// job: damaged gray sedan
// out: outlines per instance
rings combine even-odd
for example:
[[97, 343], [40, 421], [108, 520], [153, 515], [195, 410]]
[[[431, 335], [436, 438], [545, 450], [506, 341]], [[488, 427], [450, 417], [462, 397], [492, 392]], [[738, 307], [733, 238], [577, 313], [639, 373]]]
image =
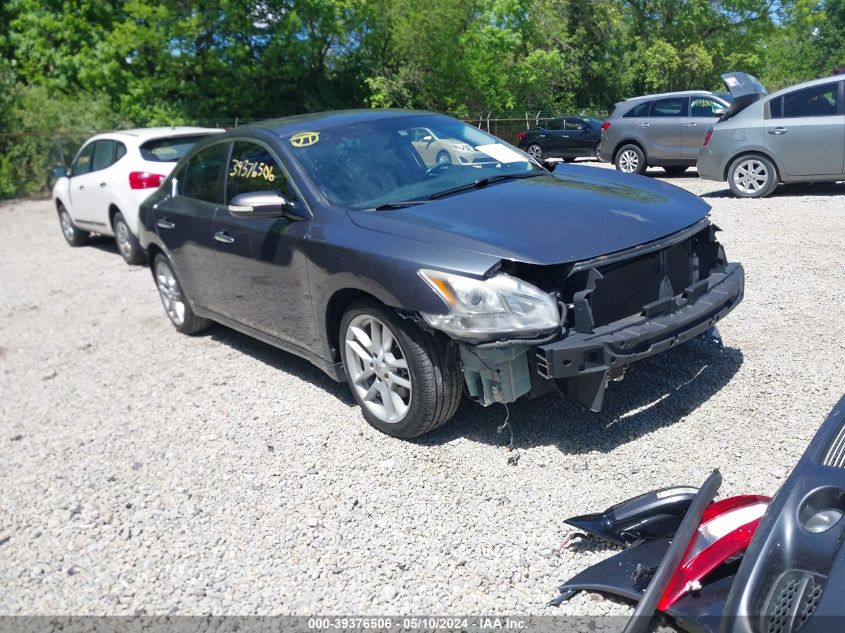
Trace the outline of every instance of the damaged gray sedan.
[[[463, 393], [485, 407], [551, 391], [568, 394], [593, 410], [600, 410], [608, 380], [620, 376], [626, 366], [705, 333], [743, 298], [743, 267], [728, 261], [708, 218], [709, 206], [697, 197], [663, 182], [587, 167], [564, 165], [551, 174], [525, 154], [471, 126], [445, 116], [419, 112], [366, 110], [291, 117], [238, 128], [197, 145], [142, 207], [140, 240], [150, 255], [151, 268], [168, 317], [179, 331], [193, 335], [216, 321], [308, 359], [337, 381], [347, 381], [368, 423], [390, 435], [409, 439], [432, 430], [453, 417]], [[439, 162], [420, 152], [416, 142], [420, 128], [464, 146], [467, 161]]]

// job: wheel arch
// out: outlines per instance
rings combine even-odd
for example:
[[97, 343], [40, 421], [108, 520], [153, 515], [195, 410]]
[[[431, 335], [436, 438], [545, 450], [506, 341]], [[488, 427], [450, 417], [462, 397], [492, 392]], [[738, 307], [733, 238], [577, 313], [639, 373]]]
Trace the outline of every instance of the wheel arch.
[[108, 214], [109, 226], [113, 226], [115, 214], [119, 213], [123, 214], [121, 210], [117, 206], [113, 201], [109, 206], [108, 210]]
[[324, 317], [325, 336], [333, 362], [339, 362], [341, 358], [340, 353], [340, 325], [344, 314], [352, 303], [361, 300], [370, 300], [386, 308], [392, 308], [387, 303], [371, 293], [358, 288], [346, 287], [335, 291], [327, 301]]

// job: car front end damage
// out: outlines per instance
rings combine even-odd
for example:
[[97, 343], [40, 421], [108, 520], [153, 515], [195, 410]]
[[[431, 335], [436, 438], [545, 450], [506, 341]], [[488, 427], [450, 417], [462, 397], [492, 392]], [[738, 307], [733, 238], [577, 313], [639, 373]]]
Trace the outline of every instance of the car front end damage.
[[[546, 266], [505, 261], [487, 276], [521, 280], [526, 288], [545, 293], [557, 307], [558, 324], [549, 332], [548, 323], [552, 309], [545, 305], [523, 316], [521, 336], [492, 336], [484, 331], [461, 334], [458, 328], [469, 320], [458, 315], [450, 327], [430, 315], [423, 315], [427, 323], [457, 339], [459, 357], [469, 395], [483, 406], [514, 401], [523, 396], [537, 396], [551, 391], [568, 395], [593, 411], [601, 411], [608, 381], [622, 378], [629, 364], [660, 353], [707, 332], [743, 299], [744, 272], [740, 264], [727, 262], [723, 248], [716, 239], [717, 228], [707, 218], [671, 236], [616, 253], [576, 263]], [[461, 292], [449, 285], [440, 290], [436, 279], [429, 284], [444, 297]], [[523, 304], [516, 299], [514, 312], [533, 297], [525, 292]], [[476, 301], [482, 305], [486, 299], [480, 296]]]

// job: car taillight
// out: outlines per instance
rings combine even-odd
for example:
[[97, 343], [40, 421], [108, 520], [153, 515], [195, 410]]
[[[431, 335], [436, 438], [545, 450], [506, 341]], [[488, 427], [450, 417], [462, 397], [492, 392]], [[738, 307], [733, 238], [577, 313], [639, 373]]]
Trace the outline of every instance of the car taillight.
[[703, 142], [703, 147], [706, 147], [709, 143], [713, 134], [713, 130], [711, 127], [706, 133]]
[[696, 533], [687, 549], [681, 564], [675, 572], [657, 608], [664, 611], [686, 594], [700, 588], [702, 579], [723, 563], [728, 562], [747, 548], [761, 519], [767, 508], [770, 501], [769, 497], [753, 495], [744, 495], [729, 498], [713, 503], [706, 509]]
[[606, 121], [602, 123], [601, 127], [602, 131], [605, 131], [611, 127], [611, 123], [610, 121]]
[[516, 137], [518, 142], [523, 142], [526, 136], [526, 134], [524, 133], [517, 133]]
[[129, 183], [131, 189], [142, 189], [157, 188], [165, 178], [167, 176], [148, 172], [131, 172], [129, 175]]

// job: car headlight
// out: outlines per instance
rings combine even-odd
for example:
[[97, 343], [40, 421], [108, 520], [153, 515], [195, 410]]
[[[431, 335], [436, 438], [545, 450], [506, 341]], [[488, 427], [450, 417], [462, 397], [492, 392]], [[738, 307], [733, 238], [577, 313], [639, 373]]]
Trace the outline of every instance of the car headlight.
[[476, 341], [510, 335], [515, 338], [529, 338], [549, 333], [560, 325], [560, 316], [557, 302], [554, 297], [532, 285], [504, 273], [483, 280], [427, 269], [419, 269], [418, 274], [444, 301], [449, 307], [449, 314], [420, 313], [427, 323], [455, 338]]
[[459, 144], [452, 144], [451, 147], [457, 151], [466, 152], [471, 152], [475, 150], [471, 145], [467, 144], [457, 143]]

